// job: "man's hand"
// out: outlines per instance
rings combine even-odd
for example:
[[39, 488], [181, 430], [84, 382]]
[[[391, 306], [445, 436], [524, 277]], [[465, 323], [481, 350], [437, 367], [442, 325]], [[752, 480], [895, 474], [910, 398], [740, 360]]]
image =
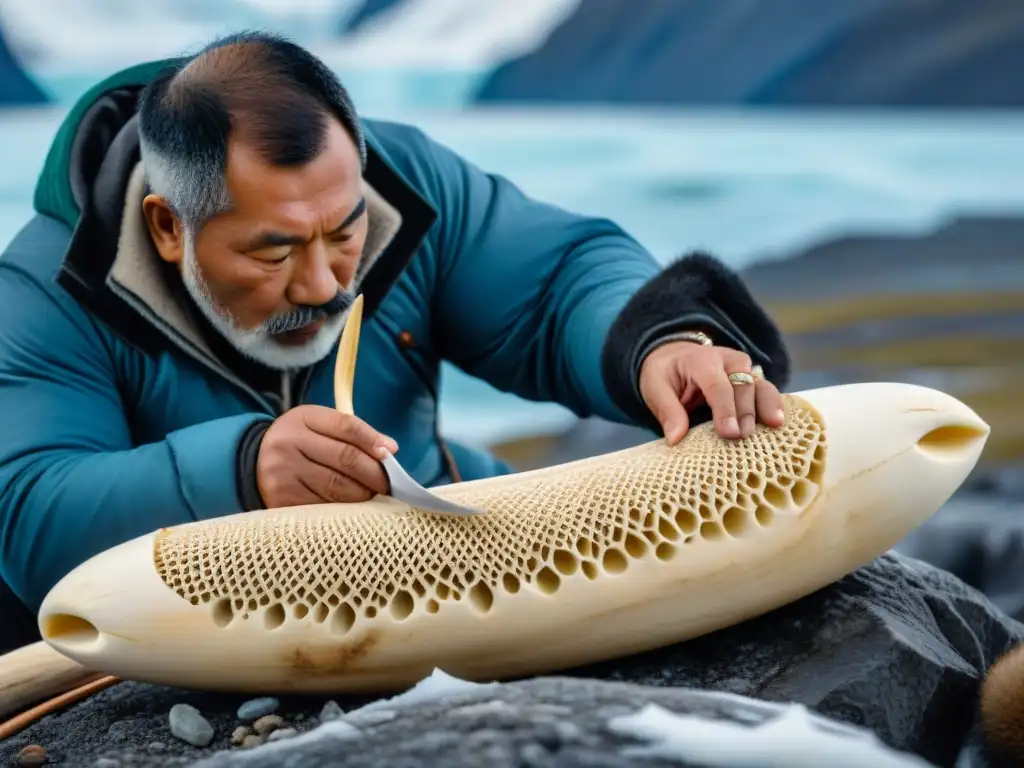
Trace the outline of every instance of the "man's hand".
[[689, 411], [705, 402], [710, 406], [716, 430], [723, 438], [745, 438], [753, 433], [757, 421], [773, 427], [781, 426], [784, 419], [781, 395], [774, 385], [761, 377], [750, 384], [735, 384], [728, 378], [731, 373], [752, 373], [752, 363], [749, 356], [733, 349], [703, 345], [687, 341], [669, 342], [652, 352], [643, 363], [639, 383], [641, 395], [662, 426], [668, 445], [676, 445], [689, 430]]
[[373, 429], [362, 420], [323, 406], [304, 405], [289, 410], [273, 422], [262, 439], [257, 460], [257, 486], [264, 501], [269, 508], [329, 502], [355, 502], [368, 500], [377, 493], [384, 494], [390, 492], [387, 475], [380, 461], [380, 449], [386, 449], [394, 454], [399, 449], [395, 441]]

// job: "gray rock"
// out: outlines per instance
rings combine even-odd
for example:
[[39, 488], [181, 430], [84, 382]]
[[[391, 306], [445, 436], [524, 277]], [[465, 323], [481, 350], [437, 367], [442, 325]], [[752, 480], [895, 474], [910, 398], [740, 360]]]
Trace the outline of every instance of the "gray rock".
[[238, 708], [237, 715], [238, 719], [245, 721], [253, 721], [277, 711], [280, 705], [279, 700], [273, 697], [263, 697], [247, 701]]
[[730, 692], [778, 702], [796, 701], [839, 720], [868, 727], [894, 748], [914, 752], [939, 765], [951, 766], [973, 727], [981, 677], [999, 654], [1024, 638], [1024, 625], [1003, 613], [983, 595], [948, 572], [892, 552], [830, 586], [785, 607], [739, 625], [684, 643], [626, 659], [571, 670], [576, 675], [660, 686], [679, 686]]
[[92, 764], [92, 768], [120, 768], [121, 762], [113, 758], [102, 757], [95, 760]]
[[107, 734], [110, 739], [114, 741], [120, 741], [129, 738], [132, 731], [132, 724], [130, 720], [123, 720], [111, 724], [107, 730]]
[[[705, 760], [713, 750], [726, 754], [741, 745], [751, 766], [750, 751], [762, 745], [756, 754], [765, 764], [802, 766], [825, 765], [837, 768], [926, 768], [926, 761], [891, 750], [866, 733], [817, 716], [807, 718], [804, 708], [672, 687], [659, 688], [578, 678], [546, 677], [506, 684], [494, 690], [470, 690], [439, 700], [426, 700], [395, 707], [396, 718], [357, 735], [337, 730], [337, 720], [287, 742], [262, 746], [245, 752], [219, 753], [196, 764], [195, 768], [277, 768], [286, 762], [310, 768], [341, 766], [348, 768], [412, 765], [463, 768], [482, 765], [500, 767], [525, 765], [576, 768], [595, 766], [663, 766], [742, 765], [738, 762], [713, 762]], [[535, 706], [568, 705], [573, 712], [572, 729], [558, 731], [550, 721], [530, 715]], [[786, 719], [805, 726], [792, 729], [784, 740], [774, 736], [759, 740], [758, 735]], [[806, 738], [815, 738], [814, 751], [801, 765], [791, 759]], [[625, 705], [628, 715], [610, 720], [599, 714], [607, 704]], [[644, 730], [659, 716], [669, 720], [666, 727]], [[433, 737], [439, 728], [453, 737], [442, 739]], [[680, 730], [688, 735], [687, 743], [673, 736]], [[791, 758], [779, 763], [780, 749]], [[691, 715], [677, 721], [673, 714]], [[485, 705], [499, 700], [503, 707]], [[661, 709], [644, 712], [652, 704]]]
[[997, 606], [1015, 619], [1024, 621], [1024, 501], [992, 496], [966, 496], [953, 500], [922, 526], [903, 540], [897, 549], [904, 554], [923, 560], [950, 572], [984, 594]]
[[[281, 702], [281, 715], [295, 724], [295, 714], [307, 714], [295, 737], [242, 751], [231, 744], [237, 709], [245, 698], [123, 682], [41, 721], [0, 744], [0, 764], [9, 764], [20, 748], [33, 743], [44, 745], [55, 764], [88, 765], [98, 757], [114, 757], [135, 768], [204, 761], [207, 768], [250, 764], [223, 761], [252, 757], [254, 765], [333, 765], [349, 768], [378, 764], [461, 767], [470, 759], [501, 758], [494, 768], [521, 764], [571, 766], [681, 765], [677, 762], [621, 751], [631, 739], [607, 730], [607, 723], [632, 715], [646, 702], [686, 711], [705, 702], [693, 689], [743, 694], [762, 701], [799, 702], [840, 722], [866, 725], [891, 747], [920, 754], [940, 767], [953, 765], [973, 726], [979, 681], [998, 653], [1024, 638], [1024, 626], [999, 611], [988, 599], [950, 574], [907, 557], [890, 553], [841, 581], [767, 615], [689, 642], [627, 658], [570, 670], [556, 676], [490, 688], [441, 703], [425, 702], [412, 708], [390, 700], [363, 712], [367, 697], [338, 698], [347, 714], [323, 724], [327, 737], [309, 736], [327, 697], [302, 697]], [[188, 703], [203, 712], [217, 734], [206, 750], [169, 738], [166, 712], [174, 703]], [[759, 709], [730, 700], [730, 720], [749, 725], [757, 722]], [[167, 753], [151, 756], [144, 748], [153, 741], [167, 741]], [[126, 723], [118, 741], [107, 735], [114, 722]], [[458, 750], [469, 742], [477, 752], [458, 758]]]
[[213, 739], [214, 729], [196, 708], [188, 704], [178, 703], [171, 708], [169, 716], [169, 724], [172, 735], [192, 745], [200, 747], [208, 746]]

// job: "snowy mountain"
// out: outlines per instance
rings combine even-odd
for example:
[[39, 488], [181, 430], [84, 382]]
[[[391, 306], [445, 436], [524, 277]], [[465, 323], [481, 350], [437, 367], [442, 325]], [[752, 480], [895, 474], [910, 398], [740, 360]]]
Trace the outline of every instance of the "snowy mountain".
[[308, 32], [309, 18], [301, 10], [313, 4], [300, 5], [300, 11], [288, 13], [278, 10], [264, 0], [218, 0], [217, 4], [202, 0], [82, 0], [30, 0], [0, 0], [0, 18], [11, 45], [27, 65], [46, 71], [57, 71], [85, 66], [99, 70], [122, 66], [142, 60], [176, 55], [195, 48], [220, 34], [246, 28], [267, 28], [287, 33]]
[[1024, 6], [1021, 0], [989, 0], [974, 4], [959, 0], [773, 0], [766, 2], [731, 0], [588, 0], [547, 36], [544, 43], [521, 58], [500, 64], [479, 89], [479, 102], [558, 103], [815, 106], [840, 107], [1018, 108], [1024, 105]]
[[538, 47], [549, 32], [573, 12], [581, 0], [518, 0], [506, 3], [477, 0], [233, 0], [81, 0], [0, 0], [0, 19], [13, 51], [29, 68], [46, 73], [77, 71], [84, 66], [92, 70], [108, 70], [144, 60], [189, 53], [218, 35], [249, 28], [271, 29], [297, 40], [335, 66], [382, 67], [483, 68], [523, 55]]
[[575, 12], [582, 0], [519, 0], [498, 2], [483, 0], [400, 0], [389, 2], [367, 0], [367, 5], [379, 6], [375, 13], [364, 15], [348, 32], [334, 53], [348, 62], [389, 66], [426, 65], [437, 67], [486, 68], [528, 53], [540, 46], [550, 32]]

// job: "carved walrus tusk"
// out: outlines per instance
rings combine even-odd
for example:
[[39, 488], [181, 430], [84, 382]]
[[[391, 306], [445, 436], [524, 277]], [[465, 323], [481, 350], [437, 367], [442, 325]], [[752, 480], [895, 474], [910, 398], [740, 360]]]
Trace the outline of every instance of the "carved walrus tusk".
[[86, 666], [125, 678], [197, 688], [239, 691], [386, 691], [406, 688], [437, 668], [465, 679], [499, 679], [544, 673], [671, 644], [742, 622], [822, 588], [888, 550], [937, 510], [962, 483], [978, 459], [990, 429], [969, 407], [944, 393], [913, 385], [880, 383], [831, 387], [785, 395], [786, 424], [777, 430], [761, 427], [747, 440], [722, 440], [708, 423], [694, 428], [675, 448], [659, 440], [626, 450], [520, 474], [461, 483], [436, 490], [445, 499], [488, 507], [486, 516], [458, 517], [427, 514], [387, 497], [356, 504], [306, 506], [246, 513], [155, 531], [99, 554], [72, 571], [47, 595], [39, 615], [45, 641]]

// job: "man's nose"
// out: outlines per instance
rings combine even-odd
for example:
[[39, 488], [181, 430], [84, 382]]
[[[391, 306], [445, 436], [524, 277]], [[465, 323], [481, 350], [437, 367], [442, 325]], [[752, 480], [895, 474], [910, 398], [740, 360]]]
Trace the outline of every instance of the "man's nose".
[[334, 298], [340, 288], [339, 279], [331, 259], [331, 255], [322, 243], [314, 242], [305, 252], [293, 272], [288, 294], [288, 300], [295, 305], [319, 306]]

